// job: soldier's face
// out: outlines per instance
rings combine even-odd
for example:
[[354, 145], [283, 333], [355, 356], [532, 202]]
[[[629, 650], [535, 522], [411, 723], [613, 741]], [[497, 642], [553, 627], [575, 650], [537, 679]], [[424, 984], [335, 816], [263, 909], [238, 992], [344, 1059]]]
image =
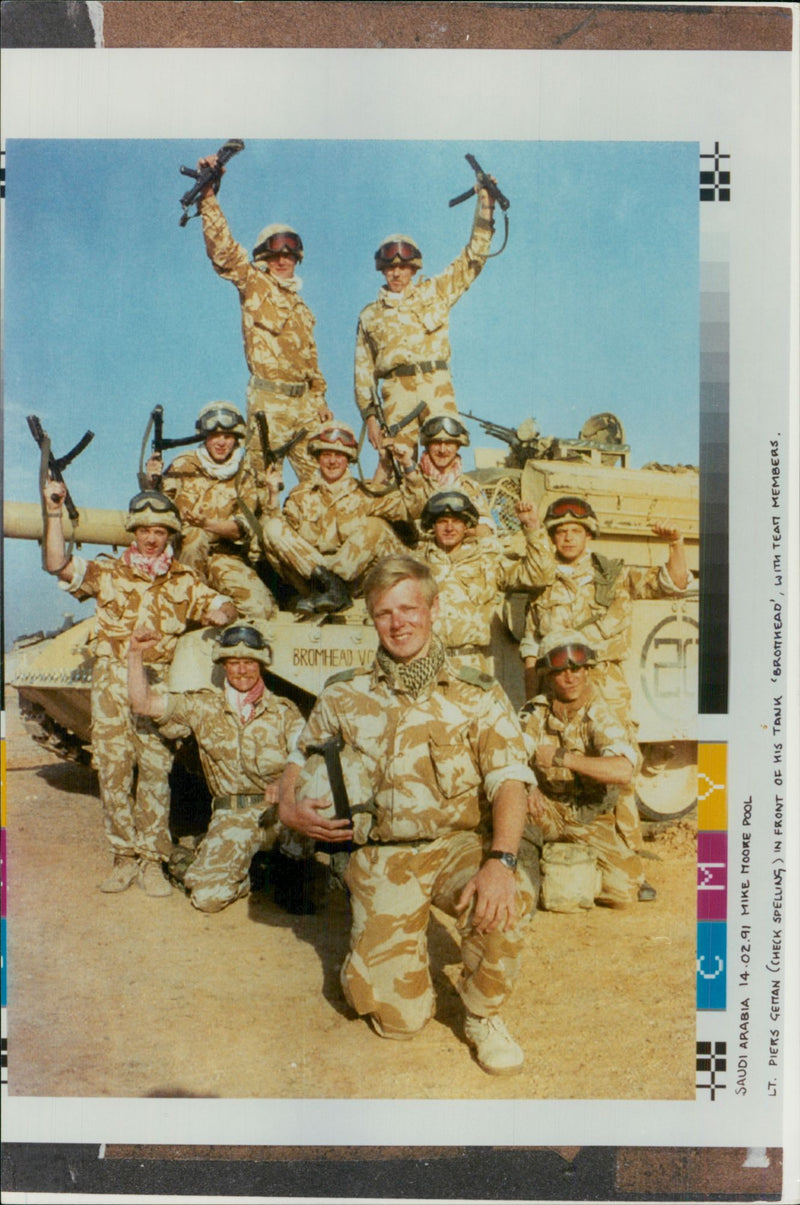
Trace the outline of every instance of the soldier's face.
[[280, 255], [269, 257], [267, 261], [267, 269], [270, 274], [281, 279], [289, 279], [294, 276], [296, 261], [294, 256], [289, 254]]
[[216, 463], [223, 463], [230, 457], [236, 444], [236, 436], [225, 431], [215, 431], [205, 439], [205, 447], [212, 460]]
[[442, 471], [446, 470], [454, 461], [458, 452], [459, 446], [457, 442], [446, 440], [435, 440], [430, 443], [427, 449], [429, 457], [437, 470]]
[[170, 535], [168, 528], [158, 525], [137, 527], [134, 532], [134, 541], [137, 551], [142, 555], [149, 557], [159, 556], [165, 551]]
[[349, 465], [348, 457], [342, 452], [334, 450], [327, 450], [320, 453], [318, 457], [320, 472], [324, 480], [328, 483], [333, 483], [341, 479], [348, 469]]
[[414, 265], [398, 263], [382, 269], [389, 291], [396, 293], [401, 293], [406, 289], [417, 269]]
[[568, 522], [558, 525], [553, 534], [553, 539], [558, 557], [562, 561], [570, 563], [579, 558], [584, 553], [589, 535], [587, 529], [577, 522]]
[[564, 669], [556, 672], [551, 672], [549, 676], [554, 695], [560, 701], [566, 703], [573, 702], [581, 697], [587, 688], [588, 682], [587, 670], [585, 666], [578, 667], [574, 666], [569, 666]]
[[426, 601], [419, 582], [411, 578], [402, 580], [372, 600], [372, 617], [381, 645], [398, 662], [404, 663], [428, 654], [431, 641], [433, 623], [438, 613], [438, 597], [430, 604]]
[[234, 689], [242, 693], [247, 693], [256, 685], [260, 677], [260, 663], [254, 659], [246, 658], [227, 658], [224, 663], [224, 668], [227, 681]]
[[435, 542], [439, 548], [447, 552], [452, 552], [460, 546], [466, 536], [467, 526], [464, 520], [455, 516], [445, 515], [435, 521], [434, 528]]

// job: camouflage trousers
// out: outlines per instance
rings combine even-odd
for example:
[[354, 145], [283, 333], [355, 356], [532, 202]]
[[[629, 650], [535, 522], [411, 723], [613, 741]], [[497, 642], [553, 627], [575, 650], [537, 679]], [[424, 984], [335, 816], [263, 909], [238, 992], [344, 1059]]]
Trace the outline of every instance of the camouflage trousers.
[[230, 808], [215, 808], [209, 826], [198, 847], [193, 861], [183, 877], [184, 884], [189, 891], [191, 904], [200, 911], [216, 912], [249, 893], [249, 870], [253, 856], [261, 850], [269, 850], [278, 842], [280, 827], [276, 818], [277, 806], [272, 808], [265, 818], [268, 823], [263, 827], [261, 821], [265, 813], [264, 797], [258, 797], [252, 805], [234, 810]]
[[543, 817], [535, 821], [545, 842], [565, 841], [585, 845], [595, 853], [601, 876], [600, 894], [595, 898], [600, 902], [614, 904], [628, 904], [636, 901], [639, 886], [644, 880], [642, 861], [630, 848], [618, 827], [615, 813], [601, 813], [589, 821], [583, 822], [576, 818], [572, 809], [562, 802], [542, 796]]
[[281, 516], [270, 516], [262, 526], [263, 540], [270, 562], [279, 574], [302, 592], [315, 568], [326, 568], [356, 588], [372, 564], [381, 557], [398, 553], [407, 553], [408, 549], [385, 520], [374, 517], [366, 517], [342, 528], [343, 542], [334, 553], [321, 553], [307, 540], [289, 526]]
[[[435, 1002], [428, 962], [427, 930], [432, 904], [451, 916], [457, 916], [455, 905], [464, 887], [483, 864], [485, 845], [476, 832], [458, 832], [428, 842], [365, 846], [353, 851], [344, 879], [350, 891], [353, 918], [349, 953], [340, 973], [346, 999], [360, 1015], [370, 1014], [383, 1036], [407, 1037], [421, 1030], [434, 1013]], [[458, 928], [461, 935], [462, 970], [457, 989], [468, 1011], [485, 1017], [498, 1013], [509, 994], [518, 969], [523, 922], [504, 932], [477, 933], [462, 913]], [[518, 915], [526, 918], [532, 907], [532, 890], [525, 873], [518, 869], [516, 878]]]
[[411, 375], [392, 376], [381, 379], [379, 384], [385, 417], [389, 427], [401, 421], [423, 401], [425, 408], [417, 418], [405, 424], [393, 438], [393, 444], [406, 446], [415, 452], [421, 425], [427, 418], [445, 413], [459, 419], [459, 414], [449, 369]]
[[251, 377], [247, 389], [247, 412], [248, 428], [246, 448], [243, 463], [252, 462], [253, 469], [262, 472], [264, 467], [259, 435], [255, 422], [255, 413], [262, 412], [267, 417], [270, 448], [275, 449], [285, 444], [305, 426], [308, 434], [292, 447], [287, 456], [299, 482], [307, 481], [315, 474], [318, 464], [308, 451], [309, 437], [320, 427], [319, 408], [319, 399], [313, 400], [307, 392], [300, 397], [291, 397], [268, 389], [258, 384], [258, 378]]
[[209, 586], [232, 599], [240, 616], [245, 619], [260, 620], [271, 617], [277, 610], [275, 601], [266, 585], [261, 581], [254, 569], [235, 553], [214, 550], [214, 540], [208, 533], [196, 527], [183, 536], [179, 561], [196, 570]]
[[[591, 669], [591, 680], [611, 712], [627, 728], [630, 741], [638, 751], [636, 736], [636, 726], [631, 713], [631, 693], [622, 665], [618, 662], [602, 662]], [[620, 787], [617, 796], [614, 813], [618, 832], [631, 851], [641, 849], [643, 838], [634, 784]]]
[[[170, 848], [169, 825], [170, 792], [168, 778], [173, 759], [172, 749], [150, 720], [132, 715], [128, 698], [126, 664], [102, 656], [94, 662], [91, 695], [91, 733], [93, 764], [98, 774], [106, 834], [115, 856], [137, 856], [146, 861], [160, 862]], [[137, 772], [135, 794], [133, 788], [134, 768]]]

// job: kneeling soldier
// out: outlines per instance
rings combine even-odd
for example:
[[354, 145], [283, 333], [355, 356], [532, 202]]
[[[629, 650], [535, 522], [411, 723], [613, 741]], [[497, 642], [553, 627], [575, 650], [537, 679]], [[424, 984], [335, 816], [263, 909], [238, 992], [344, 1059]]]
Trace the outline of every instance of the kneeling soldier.
[[163, 734], [175, 739], [195, 734], [206, 781], [213, 796], [211, 822], [194, 855], [188, 850], [175, 853], [169, 870], [186, 885], [194, 908], [213, 913], [249, 893], [249, 867], [255, 853], [292, 841], [277, 819], [278, 781], [303, 726], [302, 715], [291, 701], [273, 695], [265, 686], [261, 668], [271, 665], [271, 649], [256, 628], [240, 623], [222, 632], [212, 658], [224, 667], [225, 680], [221, 688], [215, 686], [181, 694], [150, 687], [142, 658], [153, 643], [153, 634], [139, 628], [132, 636], [128, 660], [130, 702], [135, 713], [154, 718]]
[[618, 905], [655, 898], [655, 890], [645, 883], [641, 858], [630, 849], [616, 823], [612, 787], [626, 787], [631, 781], [639, 758], [625, 725], [610, 711], [587, 676], [595, 655], [577, 632], [550, 633], [541, 643], [537, 667], [546, 677], [546, 691], [523, 705], [520, 718], [530, 749], [535, 749], [531, 761], [539, 785], [529, 793], [529, 817], [540, 828], [544, 842], [566, 842], [588, 846], [595, 855], [602, 878], [595, 898], [602, 903]]

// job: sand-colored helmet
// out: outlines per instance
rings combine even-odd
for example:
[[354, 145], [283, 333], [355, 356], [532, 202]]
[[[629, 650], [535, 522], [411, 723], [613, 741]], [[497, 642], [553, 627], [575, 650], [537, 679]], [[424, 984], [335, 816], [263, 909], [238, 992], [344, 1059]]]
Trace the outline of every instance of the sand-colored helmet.
[[449, 413], [429, 416], [420, 427], [419, 436], [419, 441], [422, 446], [427, 447], [433, 442], [440, 441], [453, 442], [461, 446], [467, 446], [470, 442], [467, 430], [459, 420]]
[[336, 451], [343, 452], [352, 463], [358, 460], [358, 441], [352, 428], [345, 424], [332, 419], [325, 422], [310, 440], [308, 446], [308, 450], [311, 455], [318, 456], [325, 451]]
[[564, 496], [555, 500], [548, 506], [544, 519], [544, 525], [550, 535], [559, 526], [565, 523], [574, 522], [579, 524], [586, 528], [592, 536], [596, 536], [599, 529], [596, 515], [592, 507], [585, 499], [575, 496]]
[[225, 401], [214, 401], [207, 404], [201, 409], [195, 422], [195, 429], [201, 434], [206, 437], [218, 431], [243, 437], [246, 430], [245, 420], [241, 413], [232, 403]]
[[580, 668], [592, 664], [596, 658], [595, 652], [587, 643], [581, 633], [573, 630], [552, 631], [541, 641], [538, 652], [536, 666], [548, 672], [557, 672], [570, 666]]
[[180, 515], [173, 501], [165, 495], [155, 490], [146, 490], [137, 494], [130, 500], [124, 525], [126, 531], [133, 531], [141, 527], [161, 526], [173, 532], [180, 533], [181, 529]]
[[303, 256], [303, 246], [302, 239], [299, 233], [285, 223], [274, 223], [262, 229], [257, 238], [252, 254], [254, 260], [267, 259], [280, 254], [291, 254], [298, 262], [302, 262]]
[[221, 662], [231, 658], [237, 658], [255, 660], [268, 668], [272, 663], [272, 651], [270, 645], [258, 629], [250, 624], [237, 623], [224, 629], [217, 637], [217, 642], [212, 654], [212, 661]]
[[422, 265], [422, 254], [414, 239], [405, 234], [399, 233], [390, 235], [383, 240], [375, 253], [375, 263], [377, 271], [382, 271], [394, 264], [409, 265], [420, 269]]
[[472, 500], [463, 492], [456, 490], [442, 490], [435, 493], [427, 500], [421, 513], [420, 522], [423, 530], [429, 531], [435, 524], [437, 520], [446, 516], [450, 516], [463, 520], [468, 527], [475, 526], [479, 521], [479, 514]]

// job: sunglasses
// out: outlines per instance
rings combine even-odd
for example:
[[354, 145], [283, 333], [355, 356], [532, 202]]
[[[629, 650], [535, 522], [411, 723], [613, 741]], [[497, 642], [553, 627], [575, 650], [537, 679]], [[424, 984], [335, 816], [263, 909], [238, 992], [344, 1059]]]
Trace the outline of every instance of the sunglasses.
[[537, 663], [541, 668], [546, 668], [550, 672], [559, 672], [569, 668], [574, 669], [587, 667], [592, 658], [592, 652], [586, 646], [569, 644], [552, 650], [539, 659]]
[[442, 433], [454, 437], [464, 436], [466, 431], [462, 424], [456, 419], [447, 415], [431, 417], [424, 423], [421, 434], [424, 440], [431, 440]]
[[548, 508], [547, 518], [559, 518], [567, 515], [571, 515], [576, 518], [596, 518], [593, 509], [585, 500], [575, 497], [564, 497], [553, 502]]
[[242, 425], [242, 417], [235, 409], [220, 406], [212, 410], [206, 411], [197, 421], [196, 425], [199, 430], [208, 433], [214, 430], [221, 429], [225, 431], [231, 431], [234, 427]]
[[303, 243], [299, 235], [288, 232], [279, 232], [270, 236], [256, 248], [256, 256], [277, 256], [287, 253], [299, 258], [303, 250]]
[[260, 633], [255, 629], [248, 626], [241, 625], [228, 628], [218, 637], [218, 642], [222, 648], [228, 648], [243, 644], [250, 649], [262, 651], [268, 647]]
[[404, 262], [410, 261], [416, 258], [421, 258], [421, 254], [418, 248], [412, 243], [404, 241], [393, 241], [382, 244], [378, 251], [376, 258], [389, 262], [397, 258]]
[[166, 496], [155, 491], [145, 491], [131, 498], [128, 509], [134, 514], [146, 511], [153, 511], [159, 513], [169, 513], [178, 514], [177, 509], [173, 502]]

